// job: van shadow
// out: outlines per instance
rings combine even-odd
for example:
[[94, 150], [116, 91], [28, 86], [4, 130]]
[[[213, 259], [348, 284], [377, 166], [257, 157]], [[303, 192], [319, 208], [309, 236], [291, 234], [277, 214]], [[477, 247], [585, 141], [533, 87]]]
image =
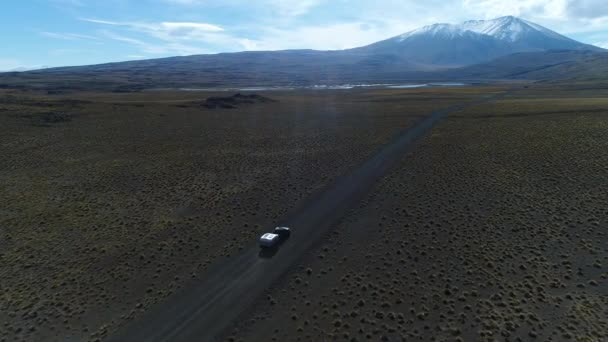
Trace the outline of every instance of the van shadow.
[[288, 240], [289, 236], [285, 236], [287, 237], [282, 237], [277, 243], [275, 246], [271, 247], [261, 247], [260, 251], [258, 254], [259, 258], [269, 259], [273, 258], [278, 252], [282, 245]]
[[265, 259], [270, 259], [274, 257], [278, 252], [278, 246], [274, 246], [276, 247], [269, 247], [261, 248], [259, 253], [258, 254], [259, 257]]

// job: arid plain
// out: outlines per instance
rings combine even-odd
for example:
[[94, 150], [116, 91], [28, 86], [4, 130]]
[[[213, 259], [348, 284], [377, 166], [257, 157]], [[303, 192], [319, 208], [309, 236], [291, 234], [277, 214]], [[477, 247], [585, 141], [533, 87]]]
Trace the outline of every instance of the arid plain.
[[605, 341], [608, 337], [608, 195], [605, 190], [608, 171], [608, 89], [566, 89], [557, 86], [526, 88], [502, 99], [451, 114], [425, 137], [412, 152], [404, 156], [400, 166], [380, 182], [373, 193], [338, 224], [322, 245], [312, 251], [247, 314], [226, 336], [229, 340], [248, 341], [380, 341]]
[[206, 269], [250, 244], [291, 209], [363, 161], [394, 136], [433, 111], [503, 91], [499, 87], [447, 88], [412, 90], [369, 90], [278, 92], [263, 94], [274, 101], [239, 104], [236, 108], [208, 108], [206, 99], [222, 93], [180, 92], [102, 93], [83, 92], [62, 94], [4, 89], [0, 95], [0, 225], [0, 271], [1, 277], [0, 338], [6, 341], [93, 340], [102, 339], [158, 302], [166, 299], [194, 278], [204, 276]]

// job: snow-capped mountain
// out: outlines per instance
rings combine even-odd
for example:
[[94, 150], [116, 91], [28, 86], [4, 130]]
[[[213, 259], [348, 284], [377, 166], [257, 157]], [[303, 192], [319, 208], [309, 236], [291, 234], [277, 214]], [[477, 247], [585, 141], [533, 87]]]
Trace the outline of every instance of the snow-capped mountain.
[[133, 91], [150, 88], [189, 88], [221, 86], [304, 85], [327, 84], [386, 83], [452, 80], [504, 79], [513, 78], [540, 79], [606, 79], [608, 52], [600, 48], [575, 41], [534, 23], [514, 17], [503, 17], [492, 20], [467, 21], [459, 25], [445, 24], [430, 25], [371, 45], [347, 50], [325, 51], [305, 50], [257, 51], [174, 57], [86, 66], [56, 68], [19, 73], [0, 74], [0, 85], [54, 84], [61, 89], [72, 87], [76, 89], [92, 88], [119, 91]]
[[503, 17], [491, 20], [475, 20], [467, 21], [460, 25], [461, 29], [475, 32], [492, 36], [498, 39], [513, 42], [524, 39], [531, 33], [541, 33], [550, 38], [561, 40], [570, 40], [570, 39], [539, 25], [522, 19], [510, 16]]
[[570, 39], [541, 26], [525, 20], [511, 16], [507, 16], [489, 20], [471, 20], [458, 25], [441, 23], [427, 26], [421, 28], [401, 35], [397, 38], [403, 40], [416, 35], [421, 35], [438, 36], [436, 35], [460, 36], [470, 31], [471, 32], [491, 36], [497, 39], [505, 41], [513, 42], [524, 39], [531, 33], [541, 33], [548, 37], [560, 40], [570, 40]]
[[360, 49], [387, 54], [398, 54], [403, 57], [409, 58], [412, 62], [444, 66], [460, 66], [474, 64], [486, 61], [509, 54], [521, 52], [556, 50], [602, 50], [596, 47], [578, 42], [532, 22], [511, 16], [507, 16], [490, 20], [471, 20], [458, 25], [442, 23], [426, 26], [390, 39], [376, 43]]

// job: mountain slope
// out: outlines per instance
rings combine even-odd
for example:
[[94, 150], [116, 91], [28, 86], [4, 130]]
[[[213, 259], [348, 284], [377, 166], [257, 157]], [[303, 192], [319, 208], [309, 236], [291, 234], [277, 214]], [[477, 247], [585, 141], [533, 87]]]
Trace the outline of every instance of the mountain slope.
[[[578, 58], [536, 68], [532, 68], [514, 73], [508, 77], [512, 79], [525, 79], [530, 80], [553, 81], [591, 82], [601, 81], [605, 83], [608, 79], [608, 53], [589, 53], [582, 55]], [[533, 55], [521, 56], [525, 59], [534, 59]], [[554, 57], [552, 53], [543, 53], [547, 55]], [[542, 57], [547, 59], [547, 56]]]
[[568, 50], [555, 50], [551, 51], [517, 53], [502, 57], [489, 62], [438, 73], [432, 73], [427, 77], [437, 77], [447, 79], [470, 80], [493, 80], [502, 79], [548, 81], [562, 81], [566, 80], [587, 81], [605, 81], [608, 77], [608, 52], [603, 52]]
[[[441, 77], [449, 78], [464, 79], [530, 79], [530, 74], [539, 74], [540, 70], [549, 69], [561, 64], [579, 62], [583, 63], [588, 60], [600, 57], [607, 54], [598, 52], [573, 50], [555, 50], [551, 51], [531, 52], [523, 52], [501, 57], [488, 62], [478, 64], [469, 66], [463, 68], [453, 69], [440, 73]], [[565, 75], [545, 75], [551, 78], [557, 78]]]
[[435, 66], [415, 63], [395, 55], [369, 54], [349, 50], [339, 51], [288, 50], [284, 51], [228, 53], [212, 55], [200, 55], [114, 63], [86, 66], [56, 68], [20, 73], [12, 73], [0, 74], [0, 87], [9, 85], [36, 87], [43, 89], [51, 87], [69, 90], [88, 89], [109, 89], [121, 91], [130, 91], [151, 88], [205, 87], [274, 85], [287, 86], [357, 82], [368, 82], [408, 70], [436, 70]]

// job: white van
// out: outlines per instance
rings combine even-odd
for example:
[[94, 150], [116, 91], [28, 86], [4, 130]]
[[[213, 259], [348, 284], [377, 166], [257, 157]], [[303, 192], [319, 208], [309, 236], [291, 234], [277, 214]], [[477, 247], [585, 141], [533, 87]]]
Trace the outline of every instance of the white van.
[[277, 246], [280, 240], [280, 236], [278, 234], [268, 233], [264, 233], [260, 238], [259, 243], [261, 247], [264, 247], [269, 248]]
[[291, 231], [289, 227], [276, 227], [272, 233], [265, 233], [260, 237], [259, 242], [260, 246], [266, 248], [271, 248], [276, 247], [284, 241], [290, 237]]

